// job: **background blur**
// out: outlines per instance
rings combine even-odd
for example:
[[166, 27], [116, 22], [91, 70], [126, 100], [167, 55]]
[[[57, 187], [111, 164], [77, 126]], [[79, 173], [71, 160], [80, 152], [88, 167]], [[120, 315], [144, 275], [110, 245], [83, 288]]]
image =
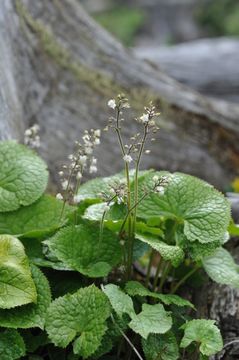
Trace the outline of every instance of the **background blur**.
[[109, 0], [79, 0], [90, 14], [102, 25], [125, 45], [133, 48], [138, 56], [160, 65], [161, 69], [179, 81], [188, 85], [206, 95], [234, 102], [239, 102], [239, 73], [238, 69], [239, 59], [239, 0]]
[[98, 21], [125, 44], [129, 46], [156, 45], [171, 45], [186, 41], [193, 40], [204, 37], [227, 36], [239, 36], [239, 0], [116, 0], [80, 0], [84, 6], [94, 17]]

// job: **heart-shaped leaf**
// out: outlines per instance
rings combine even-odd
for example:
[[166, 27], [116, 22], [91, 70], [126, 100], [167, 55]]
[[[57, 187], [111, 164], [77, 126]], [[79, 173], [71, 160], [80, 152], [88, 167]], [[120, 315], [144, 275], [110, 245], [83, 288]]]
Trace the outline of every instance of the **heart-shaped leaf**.
[[70, 342], [74, 341], [73, 346], [74, 353], [80, 355], [84, 358], [88, 357], [98, 349], [101, 343], [103, 336], [107, 330], [106, 321], [111, 312], [110, 304], [106, 296], [103, 292], [93, 285], [92, 286], [78, 290], [75, 294], [68, 294], [53, 301], [49, 308], [47, 315], [46, 328], [48, 334], [52, 342], [57, 346], [65, 348]]
[[0, 308], [7, 309], [36, 301], [37, 296], [34, 282], [31, 273], [27, 256], [26, 256], [23, 245], [18, 239], [8, 235], [0, 235]]
[[1, 170], [0, 177], [0, 212], [12, 211], [18, 209], [21, 205], [26, 206], [31, 204], [37, 200], [42, 195], [46, 188], [48, 180], [48, 173], [46, 164], [37, 154], [23, 145], [13, 141], [0, 142], [0, 166]]
[[120, 262], [122, 254], [122, 249], [116, 234], [106, 229], [105, 228], [101, 237], [100, 234], [99, 226], [91, 223], [89, 224], [83, 224], [75, 226], [69, 226], [62, 229], [58, 232], [50, 239], [45, 242], [60, 261], [69, 267], [80, 272], [85, 275], [92, 277], [100, 277], [105, 276], [110, 272], [111, 268]]
[[[192, 176], [180, 173], [176, 173], [172, 174], [163, 172], [155, 173], [151, 172], [140, 178], [139, 182], [140, 194], [140, 198], [145, 192], [149, 192], [148, 196], [139, 204], [137, 212], [138, 216], [145, 219], [155, 218], [161, 216], [174, 219], [179, 224], [184, 224], [184, 234], [189, 241], [198, 241], [202, 243], [207, 243], [217, 241], [223, 241], [230, 221], [230, 206], [228, 200], [219, 192], [206, 182]], [[166, 185], [164, 194], [160, 194], [152, 192], [154, 186], [153, 175], [166, 176], [168, 184]]]

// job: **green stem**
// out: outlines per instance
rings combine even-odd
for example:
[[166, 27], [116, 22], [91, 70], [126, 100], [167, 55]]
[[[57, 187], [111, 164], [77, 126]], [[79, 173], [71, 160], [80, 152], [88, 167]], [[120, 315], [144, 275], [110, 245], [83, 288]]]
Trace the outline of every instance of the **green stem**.
[[118, 330], [130, 346], [140, 360], [144, 360], [141, 356], [140, 354], [133, 344], [123, 331], [121, 329], [116, 322], [112, 314], [111, 313], [111, 318], [114, 324], [117, 328]]
[[169, 272], [170, 272], [171, 267], [171, 263], [170, 262], [166, 262], [168, 263], [165, 263], [165, 267], [164, 267], [162, 276], [160, 282], [159, 288], [158, 291], [161, 292], [163, 288], [165, 282]]
[[157, 285], [160, 272], [161, 269], [164, 262], [162, 257], [161, 256], [157, 266], [156, 273], [154, 278], [153, 287], [153, 291], [155, 290]]
[[[133, 242], [131, 238], [132, 236], [132, 223], [131, 214], [128, 219], [128, 240], [127, 238], [128, 245], [127, 243], [128, 254], [126, 268], [126, 278], [129, 279], [131, 274], [132, 261], [131, 260], [132, 257], [131, 252], [131, 247], [132, 247], [131, 243]], [[125, 152], [123, 140], [121, 134], [121, 130], [119, 124], [120, 111], [120, 107], [118, 106], [116, 110], [117, 110], [116, 119], [116, 125], [115, 129], [122, 154], [123, 158], [124, 157], [126, 153]], [[125, 171], [127, 186], [127, 205], [128, 211], [131, 207], [131, 198], [130, 185], [129, 166], [127, 162], [125, 162]]]
[[[65, 191], [66, 195], [69, 189], [70, 183], [70, 182], [76, 167], [77, 163], [76, 161], [69, 175], [67, 186]], [[65, 207], [67, 199], [66, 201], [65, 197], [64, 200], [60, 216], [60, 221], [61, 221]]]
[[[129, 238], [128, 259], [128, 278], [130, 277], [132, 264], [133, 262], [133, 253], [135, 234], [136, 222], [137, 212], [138, 196], [138, 176], [140, 163], [145, 143], [146, 138], [148, 131], [148, 125], [145, 125], [144, 129], [144, 133], [143, 137], [139, 151], [138, 157], [136, 163], [134, 181], [134, 201], [132, 219], [131, 229], [129, 234]], [[127, 208], [131, 210], [131, 207]], [[130, 213], [130, 217], [131, 219], [131, 215]]]
[[148, 265], [146, 278], [145, 283], [146, 287], [148, 287], [150, 279], [152, 266], [154, 257], [154, 250], [151, 250], [150, 258], [149, 259], [149, 263]]
[[181, 279], [172, 289], [171, 292], [171, 294], [173, 294], [177, 291], [179, 287], [185, 283], [187, 279], [191, 277], [200, 267], [199, 265], [195, 267], [190, 271], [182, 278]]

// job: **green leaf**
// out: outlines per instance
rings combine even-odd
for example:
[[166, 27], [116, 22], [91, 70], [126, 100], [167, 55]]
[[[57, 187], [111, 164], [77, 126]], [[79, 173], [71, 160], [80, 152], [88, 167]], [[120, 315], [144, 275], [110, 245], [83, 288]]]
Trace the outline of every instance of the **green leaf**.
[[146, 359], [147, 360], [155, 360], [159, 359], [164, 360], [175, 360], [179, 359], [179, 351], [178, 347], [177, 340], [172, 332], [168, 332], [165, 334], [150, 334], [147, 339], [148, 340], [142, 339], [142, 343], [143, 349]]
[[0, 332], [0, 359], [3, 360], [13, 360], [18, 359], [24, 356], [26, 351], [24, 342], [22, 338], [18, 332], [16, 330], [12, 329], [7, 329], [7, 330]]
[[189, 301], [184, 299], [177, 295], [171, 294], [161, 294], [154, 292], [152, 292], [146, 288], [140, 283], [136, 281], [128, 281], [125, 287], [125, 291], [131, 296], [139, 296], [156, 298], [162, 302], [166, 305], [171, 305], [171, 304], [182, 307], [183, 306], [188, 306], [194, 309], [194, 305], [190, 302]]
[[200, 344], [199, 351], [204, 355], [209, 356], [213, 355], [222, 350], [223, 346], [223, 341], [219, 329], [214, 325], [215, 321], [213, 320], [198, 319], [187, 322], [182, 328], [184, 329], [184, 336], [181, 342], [180, 347], [185, 348], [190, 345], [194, 341]]
[[239, 235], [239, 224], [233, 223], [235, 222], [231, 219], [228, 229], [228, 231], [231, 236], [235, 236], [238, 237]]
[[0, 308], [7, 309], [37, 301], [36, 300], [36, 290], [34, 282], [32, 278], [27, 256], [26, 256], [23, 245], [18, 239], [8, 235], [0, 235]]
[[53, 301], [47, 313], [46, 330], [52, 342], [57, 346], [65, 348], [67, 346], [74, 340], [73, 347], [74, 353], [86, 358], [95, 352], [101, 344], [102, 337], [107, 329], [106, 322], [107, 318], [110, 316], [111, 310], [108, 299], [104, 293], [93, 285], [92, 286], [78, 290], [75, 294], [68, 294]]
[[179, 223], [184, 223], [184, 233], [189, 241], [193, 241], [197, 240], [202, 243], [207, 243], [223, 239], [230, 220], [230, 205], [227, 199], [219, 192], [206, 182], [192, 176], [180, 173], [176, 173], [172, 174], [163, 172], [157, 173], [149, 173], [139, 179], [140, 197], [148, 190], [152, 189], [154, 184], [152, 179], [155, 174], [159, 176], [163, 175], [168, 177], [168, 185], [166, 186], [164, 195], [151, 192], [138, 206], [137, 215], [142, 218], [147, 219], [163, 216], [167, 218], [175, 219]]
[[150, 226], [142, 222], [138, 221], [137, 220], [136, 227], [136, 232], [140, 234], [140, 233], [145, 234], [150, 234], [156, 236], [163, 236], [164, 233], [163, 232], [159, 227], [156, 227]]
[[235, 263], [233, 258], [227, 250], [223, 248], [219, 248], [210, 256], [203, 258], [203, 266], [206, 272], [211, 279], [218, 283], [227, 285], [232, 286], [235, 288], [239, 288], [239, 266]]
[[18, 307], [12, 309], [8, 309], [0, 310], [0, 322], [1, 326], [5, 327], [16, 328], [27, 328], [38, 327], [42, 329], [44, 328], [46, 313], [51, 301], [51, 295], [49, 286], [48, 282], [46, 278], [43, 274], [36, 266], [32, 265], [31, 267], [33, 280], [36, 286], [37, 294], [37, 304], [29, 304]]
[[37, 154], [23, 145], [13, 141], [0, 142], [0, 166], [1, 170], [0, 179], [0, 212], [12, 211], [18, 209], [21, 205], [26, 206], [31, 204], [37, 200], [42, 195], [46, 188], [48, 180], [48, 173], [46, 164]]
[[150, 333], [159, 334], [163, 334], [167, 332], [171, 328], [172, 324], [172, 319], [169, 312], [166, 312], [162, 304], [158, 304], [154, 305], [143, 304], [141, 312], [133, 318], [129, 324], [129, 327], [134, 331], [139, 334], [146, 339]]
[[111, 268], [120, 262], [122, 254], [122, 249], [116, 234], [106, 229], [104, 229], [101, 240], [99, 237], [99, 226], [96, 224], [83, 224], [76, 226], [69, 226], [62, 229], [58, 232], [50, 239], [45, 242], [53, 253], [66, 265], [74, 270], [76, 270], [85, 275], [92, 277], [100, 277], [105, 276], [110, 272]]
[[124, 313], [126, 313], [132, 318], [136, 315], [134, 309], [133, 302], [129, 295], [125, 294], [120, 288], [119, 286], [113, 284], [109, 284], [105, 286], [104, 286], [103, 290], [109, 299], [112, 306], [116, 313], [117, 313], [121, 318]]
[[67, 205], [65, 207], [63, 214], [61, 214], [63, 205], [62, 201], [57, 200], [56, 198], [49, 195], [43, 195], [40, 199], [33, 204], [29, 206], [23, 207], [15, 211], [4, 213], [0, 213], [0, 234], [8, 234], [34, 238], [39, 237], [43, 237], [57, 229], [65, 223], [69, 214], [75, 210], [75, 208]]
[[167, 260], [171, 261], [172, 265], [176, 267], [180, 265], [180, 264], [184, 259], [184, 252], [179, 246], [173, 245], [169, 245], [161, 241], [157, 238], [149, 235], [144, 235], [136, 233], [136, 238], [148, 244], [154, 249], [159, 252], [163, 259], [167, 261]]
[[207, 243], [204, 244], [197, 241], [193, 241], [195, 242], [187, 242], [187, 243], [184, 249], [190, 256], [194, 261], [199, 261], [208, 256], [212, 255], [215, 251], [216, 249], [221, 248], [222, 243], [219, 241], [218, 241]]

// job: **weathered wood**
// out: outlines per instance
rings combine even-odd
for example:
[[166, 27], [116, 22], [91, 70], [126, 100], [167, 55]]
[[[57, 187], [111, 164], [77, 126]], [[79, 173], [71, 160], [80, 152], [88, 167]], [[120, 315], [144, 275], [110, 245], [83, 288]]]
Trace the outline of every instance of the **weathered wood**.
[[180, 82], [188, 85], [203, 94], [231, 101], [238, 102], [239, 98], [239, 40], [230, 38], [204, 39], [185, 43], [168, 47], [164, 46], [155, 47], [141, 47], [135, 48], [135, 52], [140, 58], [148, 60], [154, 63], [163, 71]]
[[[28, 0], [1, 0], [0, 5], [0, 42], [6, 55], [1, 55], [0, 67], [1, 79], [1, 100], [5, 106], [5, 112], [0, 113], [1, 137], [22, 137], [22, 129], [35, 122], [41, 125], [43, 143], [42, 154], [47, 160], [53, 175], [59, 164], [71, 150], [75, 139], [80, 137], [83, 129], [91, 127], [103, 127], [106, 122], [106, 100], [122, 90], [127, 94], [133, 105], [132, 114], [142, 111], [142, 106], [152, 98], [162, 110], [162, 123], [159, 142], [154, 147], [150, 157], [146, 158], [145, 166], [188, 172], [204, 178], [221, 188], [236, 174], [239, 161], [239, 145], [237, 139], [239, 131], [239, 106], [220, 101], [209, 100], [172, 79], [156, 68], [134, 56], [91, 19], [83, 10], [76, 0], [55, 1], [39, 0], [35, 2]], [[109, 174], [122, 168], [118, 149], [112, 136], [108, 135], [104, 137], [100, 153], [101, 160], [100, 164], [101, 174]], [[137, 125], [130, 121], [125, 132], [137, 132]]]

